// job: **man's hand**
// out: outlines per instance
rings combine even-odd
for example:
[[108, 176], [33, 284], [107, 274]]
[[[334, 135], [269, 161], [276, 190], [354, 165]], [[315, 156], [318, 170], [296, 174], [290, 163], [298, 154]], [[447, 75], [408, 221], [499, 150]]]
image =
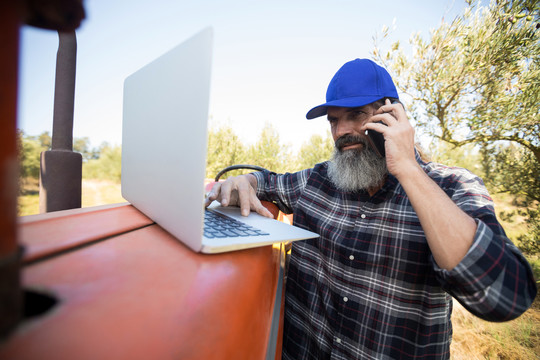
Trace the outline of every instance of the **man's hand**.
[[205, 206], [209, 206], [212, 201], [216, 200], [221, 203], [222, 206], [239, 206], [241, 209], [241, 214], [244, 216], [248, 216], [250, 211], [254, 211], [263, 216], [271, 218], [274, 218], [271, 212], [264, 207], [256, 195], [257, 180], [253, 175], [247, 174], [229, 178], [224, 182], [214, 184], [206, 199]]
[[[371, 118], [370, 121], [363, 126], [362, 130], [373, 130], [382, 133], [385, 139], [386, 162], [387, 162], [388, 171], [399, 179], [401, 175], [410, 171], [412, 167], [418, 167], [415, 157], [414, 144], [415, 144], [414, 135], [414, 130], [407, 117], [405, 110], [401, 104], [392, 104], [388, 98], [384, 105], [379, 108]], [[376, 122], [383, 122], [384, 124], [380, 124]]]
[[[476, 221], [459, 208], [445, 192], [424, 172], [415, 159], [414, 144], [414, 131], [401, 104], [391, 104], [388, 99], [385, 104], [378, 109], [368, 123], [364, 125], [364, 129], [371, 129], [383, 133], [385, 140], [386, 161], [389, 172], [397, 178], [407, 195], [419, 219], [426, 236], [428, 244], [438, 266], [448, 270], [452, 269], [462, 260], [472, 244], [476, 231]], [[373, 123], [381, 120], [385, 125]]]

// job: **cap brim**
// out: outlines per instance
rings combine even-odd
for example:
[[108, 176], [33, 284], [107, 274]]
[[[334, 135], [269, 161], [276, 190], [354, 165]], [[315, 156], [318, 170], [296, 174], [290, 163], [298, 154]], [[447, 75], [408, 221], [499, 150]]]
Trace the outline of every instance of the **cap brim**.
[[309, 120], [322, 116], [327, 115], [327, 111], [329, 107], [341, 107], [352, 108], [364, 106], [372, 103], [385, 97], [378, 95], [374, 95], [372, 96], [354, 97], [337, 100], [328, 102], [315, 107], [308, 111], [305, 117]]

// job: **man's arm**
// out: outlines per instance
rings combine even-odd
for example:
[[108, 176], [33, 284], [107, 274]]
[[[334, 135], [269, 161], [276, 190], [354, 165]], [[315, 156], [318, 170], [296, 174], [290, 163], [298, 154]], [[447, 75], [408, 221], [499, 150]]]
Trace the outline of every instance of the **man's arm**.
[[[365, 129], [372, 129], [383, 133], [385, 140], [386, 159], [389, 172], [396, 177], [404, 189], [419, 219], [426, 236], [430, 249], [437, 264], [441, 268], [449, 270], [455, 267], [463, 258], [471, 246], [476, 232], [476, 222], [455, 204], [439, 186], [427, 175], [416, 161], [414, 147], [414, 131], [401, 104], [392, 104], [388, 101], [379, 109], [369, 123], [365, 125]], [[385, 125], [373, 123], [377, 121], [383, 121]]]
[[217, 182], [208, 194], [206, 199], [205, 206], [209, 206], [212, 201], [216, 200], [221, 203], [222, 206], [239, 206], [243, 216], [248, 216], [250, 211], [254, 211], [261, 215], [271, 218], [273, 218], [272, 213], [264, 207], [256, 195], [257, 183], [257, 178], [250, 174], [229, 178], [223, 183]]
[[423, 170], [420, 166], [410, 167], [407, 172], [401, 175], [398, 179], [406, 193], [420, 221], [433, 256], [438, 266], [447, 270], [451, 270], [464, 258], [472, 244], [476, 233], [477, 225], [473, 218], [460, 209], [450, 198]]
[[537, 290], [531, 269], [526, 260], [505, 236], [503, 230], [498, 225], [494, 214], [487, 208], [473, 210], [481, 217], [473, 219], [466, 213], [426, 174], [416, 161], [414, 149], [414, 131], [407, 118], [404, 109], [399, 105], [391, 105], [388, 101], [369, 121], [384, 121], [388, 126], [372, 123], [366, 124], [364, 129], [374, 129], [384, 134], [388, 169], [397, 178], [404, 189], [420, 221], [434, 259], [438, 266], [437, 273], [443, 287], [456, 298], [470, 311], [483, 319], [490, 321], [505, 321], [513, 319], [521, 314], [530, 306], [536, 295]]

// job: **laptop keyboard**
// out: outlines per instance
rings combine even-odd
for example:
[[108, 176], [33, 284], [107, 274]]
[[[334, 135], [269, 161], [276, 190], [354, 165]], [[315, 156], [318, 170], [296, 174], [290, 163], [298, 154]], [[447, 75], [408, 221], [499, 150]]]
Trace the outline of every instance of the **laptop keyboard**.
[[207, 238], [222, 238], [254, 236], [270, 235], [268, 233], [248, 225], [222, 214], [207, 210], [205, 211], [204, 226], [204, 236]]

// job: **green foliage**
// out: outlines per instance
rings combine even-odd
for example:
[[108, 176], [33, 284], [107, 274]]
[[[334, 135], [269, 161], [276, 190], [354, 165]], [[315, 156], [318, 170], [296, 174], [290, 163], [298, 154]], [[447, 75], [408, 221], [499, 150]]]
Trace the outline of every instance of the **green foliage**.
[[540, 202], [540, 162], [539, 164], [530, 150], [514, 144], [495, 143], [490, 145], [485, 145], [483, 151], [484, 168], [489, 175], [487, 180], [493, 189], [498, 192], [505, 192], [517, 195], [524, 195], [529, 201], [526, 205], [530, 205], [531, 202]]
[[285, 172], [291, 163], [289, 151], [289, 147], [285, 145], [281, 144], [277, 131], [267, 122], [261, 133], [257, 142], [248, 149], [246, 161], [252, 165], [257, 165], [275, 172]]
[[[536, 280], [537, 280], [537, 285], [540, 281], [540, 257], [536, 256], [534, 257], [529, 257], [527, 258], [529, 262], [530, 263]], [[537, 296], [536, 302], [538, 303], [539, 298]]]
[[518, 143], [527, 148], [540, 160], [540, 125], [538, 121], [540, 97], [540, 32], [537, 28], [539, 15], [538, 4], [527, 5], [527, 1], [509, 1], [492, 2], [489, 7], [477, 7], [477, 1], [471, 1], [471, 7], [450, 23], [442, 22], [439, 28], [432, 30], [430, 39], [426, 41], [418, 33], [411, 36], [412, 54], [409, 58], [397, 42], [384, 56], [376, 45], [374, 53], [377, 60], [383, 63], [394, 72], [394, 78], [398, 87], [412, 98], [411, 113], [419, 126], [429, 134], [452, 144], [458, 145], [506, 140]]
[[44, 150], [50, 150], [52, 145], [52, 139], [50, 134], [48, 133], [50, 132], [44, 132], [42, 133], [36, 137], [28, 137], [32, 139], [38, 140]]
[[[51, 150], [52, 140], [51, 136], [48, 132], [44, 132], [37, 136], [27, 135], [20, 129], [18, 133], [19, 159], [20, 163], [20, 179], [33, 179], [38, 180], [40, 175], [40, 154], [44, 151]], [[111, 157], [109, 144], [104, 144], [98, 149], [90, 149], [90, 142], [88, 137], [82, 138], [75, 138], [73, 142], [73, 151], [81, 153], [83, 157], [83, 170], [86, 166], [88, 161], [98, 159], [102, 151], [106, 149], [105, 157]], [[96, 161], [91, 164], [91, 173], [96, 174]], [[110, 174], [105, 179], [113, 179], [120, 178], [116, 174]], [[104, 161], [107, 162], [113, 161], [111, 158]], [[120, 157], [116, 158], [119, 162]]]
[[[39, 179], [40, 156], [41, 152], [51, 150], [52, 139], [48, 131], [36, 136], [26, 135], [22, 130], [18, 130], [19, 153], [21, 168], [21, 178], [29, 178]], [[99, 150], [95, 149], [90, 149], [89, 138], [85, 137], [83, 138], [75, 138], [73, 144], [73, 151], [81, 153], [83, 157], [83, 161], [85, 161], [99, 157]]]
[[[208, 148], [207, 157], [206, 178], [213, 179], [222, 170], [228, 166], [240, 164], [245, 164], [247, 160], [247, 151], [245, 146], [230, 127], [223, 127], [216, 129], [210, 129], [208, 136]], [[240, 171], [234, 171], [227, 173], [226, 177], [236, 175]]]
[[[213, 178], [223, 169], [229, 166], [241, 164], [256, 165], [278, 172], [292, 171], [310, 167], [319, 162], [329, 159], [333, 148], [333, 142], [329, 133], [324, 139], [320, 136], [315, 135], [301, 147], [300, 153], [296, 158], [290, 154], [289, 147], [281, 143], [278, 132], [268, 123], [263, 129], [258, 139], [253, 145], [247, 146], [239, 138], [232, 128], [226, 127], [209, 130], [206, 178]], [[74, 139], [74, 151], [80, 152], [83, 156], [83, 179], [90, 179], [111, 180], [119, 183], [121, 176], [121, 148], [104, 143], [97, 149], [91, 149], [88, 137]], [[47, 132], [37, 136], [27, 136], [21, 131], [19, 135], [19, 143], [21, 163], [21, 179], [31, 178], [39, 180], [40, 152], [50, 149], [51, 137]], [[223, 178], [247, 172], [242, 170], [228, 172]]]
[[501, 219], [511, 222], [517, 216], [524, 217], [527, 228], [527, 233], [518, 235], [516, 243], [521, 250], [529, 255], [540, 253], [540, 211], [537, 207], [540, 203], [540, 163], [536, 161], [532, 152], [525, 148], [514, 144], [497, 144], [485, 145], [483, 149], [484, 169], [490, 175], [486, 177], [488, 184], [498, 193], [509, 193], [515, 196], [515, 202], [519, 205], [519, 209], [509, 212], [504, 212], [500, 214]]
[[98, 158], [89, 160], [83, 164], [83, 179], [92, 179], [111, 180], [115, 182], [120, 182], [121, 178], [121, 146], [112, 146], [106, 143], [101, 145]]
[[429, 149], [430, 155], [430, 160], [436, 162], [450, 166], [462, 167], [468, 169], [481, 177], [484, 176], [484, 170], [482, 166], [482, 156], [478, 148], [470, 144], [459, 147], [456, 147], [450, 144], [443, 142], [436, 142], [433, 147]]
[[334, 142], [329, 131], [328, 130], [325, 137], [315, 134], [306, 142], [301, 147], [297, 156], [296, 166], [295, 170], [300, 170], [313, 167], [316, 164], [330, 159], [334, 149]]
[[22, 130], [18, 130], [18, 136], [19, 157], [20, 167], [20, 175], [21, 179], [31, 178], [34, 179], [39, 179], [40, 173], [40, 153], [50, 149], [51, 142], [51, 138], [48, 132], [45, 132], [37, 136], [32, 136], [26, 135]]
[[540, 242], [538, 236], [540, 233], [540, 211], [537, 206], [539, 205], [537, 203], [535, 208], [529, 208], [524, 211], [520, 211], [522, 215], [526, 216], [526, 221], [528, 229], [528, 233], [518, 236], [518, 245], [520, 249], [524, 252], [528, 254], [536, 254], [540, 253]]
[[[296, 171], [311, 167], [317, 163], [330, 159], [335, 145], [329, 131], [324, 138], [319, 135], [314, 135], [301, 147], [296, 157], [290, 153], [290, 147], [281, 143], [278, 132], [270, 124], [266, 124], [255, 144], [248, 146], [244, 145], [230, 127], [209, 130], [207, 165], [206, 178], [214, 178], [218, 172], [229, 166], [241, 164], [256, 165], [277, 172]], [[236, 170], [227, 173], [222, 177], [225, 178], [247, 172], [251, 170]]]
[[[380, 50], [380, 40], [376, 40], [373, 56], [390, 71], [399, 89], [411, 103], [408, 108], [417, 125], [418, 130], [438, 140], [453, 145], [450, 157], [460, 157], [459, 147], [470, 144], [475, 146], [486, 182], [492, 190], [526, 196], [525, 210], [527, 214], [530, 239], [538, 244], [540, 233], [538, 229], [538, 216], [526, 210], [539, 201], [540, 167], [540, 30], [540, 6], [537, 0], [493, 1], [486, 7], [479, 6], [479, 0], [469, 0], [467, 10], [449, 23], [442, 21], [439, 27], [431, 31], [429, 39], [425, 40], [418, 34], [413, 34], [410, 39], [412, 52], [408, 55], [398, 42], [393, 43], [387, 53]], [[390, 35], [386, 27], [382, 35], [383, 40]]]
[[[81, 154], [83, 158], [83, 162], [87, 162], [88, 160], [95, 159], [99, 158], [101, 149], [90, 148], [90, 141], [88, 137], [84, 137], [82, 138], [75, 138], [73, 142], [73, 151]], [[102, 148], [104, 145], [102, 143]]]

